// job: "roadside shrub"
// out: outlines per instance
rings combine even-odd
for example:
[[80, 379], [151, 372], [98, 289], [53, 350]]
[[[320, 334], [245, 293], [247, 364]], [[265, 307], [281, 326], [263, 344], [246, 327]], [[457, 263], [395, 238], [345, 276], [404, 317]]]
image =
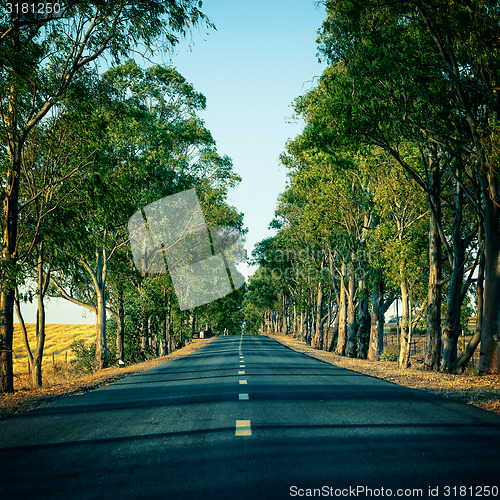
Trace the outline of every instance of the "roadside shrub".
[[463, 373], [468, 376], [475, 376], [479, 375], [479, 371], [473, 360], [470, 360], [468, 364], [467, 364]]
[[70, 346], [75, 358], [71, 360], [71, 371], [78, 376], [86, 374], [92, 374], [95, 370], [96, 348], [95, 342], [90, 343], [87, 347], [86, 343], [81, 339], [73, 342]]
[[131, 351], [127, 359], [133, 363], [140, 363], [149, 360], [153, 359], [157, 356], [152, 346], [148, 346], [143, 350], [137, 348]]
[[384, 346], [383, 350], [381, 354], [381, 361], [397, 361], [399, 357], [399, 353], [400, 349], [398, 344], [391, 344]]
[[67, 361], [59, 359], [53, 357], [51, 362], [47, 363], [44, 372], [44, 383], [47, 382], [50, 384], [53, 384], [58, 382], [67, 380], [70, 375], [72, 371], [71, 367]]

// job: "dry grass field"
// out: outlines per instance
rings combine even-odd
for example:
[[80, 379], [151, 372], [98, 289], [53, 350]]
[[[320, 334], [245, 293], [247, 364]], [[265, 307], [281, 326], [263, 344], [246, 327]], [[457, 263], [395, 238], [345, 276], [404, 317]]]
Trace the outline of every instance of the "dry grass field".
[[[53, 370], [51, 355], [44, 366], [44, 388], [31, 388], [26, 372], [25, 379], [26, 385], [22, 388], [18, 376], [16, 376], [15, 387], [17, 392], [10, 394], [0, 394], [0, 419], [5, 418], [14, 414], [31, 410], [58, 400], [87, 392], [121, 379], [132, 374], [141, 372], [170, 361], [188, 355], [212, 341], [215, 337], [205, 339], [195, 339], [184, 347], [168, 355], [121, 368], [114, 366], [102, 370], [93, 374], [78, 377], [72, 376], [69, 370], [63, 371]], [[61, 337], [66, 338], [68, 331], [78, 330], [81, 325], [72, 325], [76, 328], [61, 328]], [[87, 329], [90, 333], [89, 340], [93, 338], [93, 325]], [[88, 326], [84, 325], [82, 331], [86, 330]], [[57, 327], [65, 325], [53, 325]], [[61, 344], [65, 343], [62, 338]]]
[[[46, 335], [44, 352], [43, 369], [44, 377], [48, 383], [57, 381], [61, 374], [67, 372], [67, 367], [73, 356], [70, 346], [75, 340], [82, 340], [87, 344], [93, 341], [95, 337], [95, 325], [63, 324], [48, 324], [46, 327]], [[22, 331], [20, 324], [16, 323], [14, 329], [13, 355], [14, 361], [15, 384], [17, 388], [26, 388], [31, 386], [28, 370], [28, 358], [24, 343]], [[26, 324], [28, 337], [32, 353], [36, 347], [35, 328], [35, 324]]]

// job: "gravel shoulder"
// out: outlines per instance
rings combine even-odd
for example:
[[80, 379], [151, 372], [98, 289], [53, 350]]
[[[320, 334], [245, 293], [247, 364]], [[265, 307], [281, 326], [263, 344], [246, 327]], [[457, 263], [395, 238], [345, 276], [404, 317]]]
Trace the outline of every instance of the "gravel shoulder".
[[87, 392], [112, 383], [133, 374], [145, 371], [170, 361], [190, 354], [212, 341], [215, 337], [205, 339], [195, 339], [183, 348], [179, 349], [168, 355], [121, 368], [111, 367], [87, 376], [76, 378], [71, 378], [64, 382], [36, 389], [23, 389], [10, 394], [0, 394], [0, 420], [21, 412], [29, 411], [58, 400]]
[[330, 352], [315, 349], [307, 345], [304, 341], [288, 336], [267, 334], [269, 337], [298, 352], [303, 353], [334, 365], [385, 380], [398, 385], [424, 390], [451, 399], [460, 401], [500, 414], [500, 375], [477, 376], [479, 375], [452, 375], [443, 373], [427, 372], [417, 368], [410, 368], [405, 370], [399, 369], [396, 362], [381, 361], [377, 362], [343, 357]]

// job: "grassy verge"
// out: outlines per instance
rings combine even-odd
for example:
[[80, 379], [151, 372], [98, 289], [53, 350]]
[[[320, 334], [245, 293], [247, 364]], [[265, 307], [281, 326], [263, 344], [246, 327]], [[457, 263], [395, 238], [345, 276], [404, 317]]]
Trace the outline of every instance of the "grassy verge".
[[71, 377], [63, 381], [55, 382], [38, 389], [24, 387], [11, 394], [0, 394], [0, 420], [14, 414], [34, 409], [46, 404], [75, 395], [82, 394], [126, 377], [135, 373], [142, 372], [167, 362], [190, 354], [210, 342], [213, 338], [208, 339], [195, 339], [188, 345], [166, 356], [146, 361], [122, 368], [112, 367], [105, 369], [93, 374], [77, 378]]
[[475, 375], [454, 375], [432, 372], [426, 372], [417, 368], [411, 368], [404, 370], [398, 368], [397, 362], [384, 361], [372, 362], [365, 360], [346, 358], [333, 353], [312, 348], [303, 341], [288, 336], [276, 335], [267, 335], [298, 352], [304, 353], [331, 364], [388, 381], [403, 386], [425, 390], [444, 397], [464, 402], [500, 414], [500, 375], [479, 376]]

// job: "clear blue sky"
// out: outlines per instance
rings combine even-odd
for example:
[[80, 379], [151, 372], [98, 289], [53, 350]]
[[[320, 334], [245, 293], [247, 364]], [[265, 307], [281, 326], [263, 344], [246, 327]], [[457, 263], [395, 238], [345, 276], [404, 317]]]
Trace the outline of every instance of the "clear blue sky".
[[200, 114], [216, 140], [219, 152], [232, 157], [235, 170], [242, 178], [241, 184], [230, 193], [230, 202], [244, 213], [248, 231], [246, 247], [249, 255], [255, 243], [272, 234], [267, 228], [274, 214], [278, 194], [284, 190], [286, 179], [285, 169], [280, 165], [279, 156], [284, 149], [286, 140], [295, 137], [301, 130], [301, 124], [291, 122], [292, 109], [290, 105], [295, 98], [311, 88], [314, 78], [320, 75], [324, 67], [317, 61], [316, 32], [325, 18], [323, 6], [316, 6], [315, 0], [205, 0], [202, 8], [218, 29], [205, 36], [205, 30], [198, 30], [176, 50], [172, 57], [172, 63], [207, 99], [206, 111]]
[[[202, 9], [216, 26], [218, 31], [197, 29], [173, 51], [170, 62], [166, 56], [162, 62], [171, 64], [208, 99], [206, 109], [201, 115], [216, 141], [219, 153], [232, 157], [235, 171], [243, 178], [241, 184], [230, 193], [230, 203], [245, 215], [245, 225], [248, 229], [246, 248], [249, 256], [256, 242], [272, 234], [267, 226], [273, 217], [278, 195], [285, 189], [286, 172], [278, 160], [287, 140], [301, 132], [301, 124], [291, 122], [293, 100], [311, 87], [324, 68], [317, 60], [316, 33], [325, 17], [323, 6], [316, 7], [316, 0], [204, 0]], [[61, 300], [50, 300], [47, 305], [47, 323], [95, 323], [95, 314]], [[25, 322], [35, 322], [34, 308], [25, 306]]]

